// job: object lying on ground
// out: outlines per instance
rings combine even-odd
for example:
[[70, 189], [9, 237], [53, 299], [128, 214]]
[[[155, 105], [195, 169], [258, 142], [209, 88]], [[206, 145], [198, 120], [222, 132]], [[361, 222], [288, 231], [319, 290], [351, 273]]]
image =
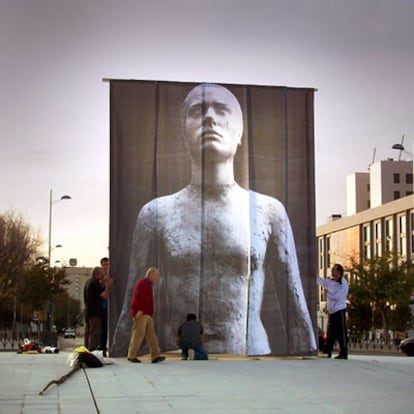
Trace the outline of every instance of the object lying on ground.
[[22, 345], [19, 350], [18, 353], [34, 353], [38, 352], [39, 353], [41, 352], [41, 348], [39, 344], [37, 342], [30, 340], [27, 338], [25, 338]]
[[59, 349], [57, 347], [47, 346], [42, 348], [38, 343], [34, 341], [27, 338], [25, 338], [23, 344], [17, 353], [29, 353], [33, 354], [40, 353], [48, 353], [50, 354], [55, 353], [59, 353]]
[[77, 348], [72, 352], [68, 358], [67, 362], [72, 368], [69, 372], [58, 379], [53, 380], [48, 383], [39, 393], [39, 395], [44, 394], [49, 387], [54, 384], [59, 385], [66, 381], [72, 374], [80, 369], [101, 367], [105, 364], [92, 352], [90, 352], [84, 347], [82, 346]]
[[42, 348], [41, 352], [44, 353], [48, 353], [52, 354], [55, 353], [59, 353], [59, 349], [56, 347], [47, 346], [43, 348]]

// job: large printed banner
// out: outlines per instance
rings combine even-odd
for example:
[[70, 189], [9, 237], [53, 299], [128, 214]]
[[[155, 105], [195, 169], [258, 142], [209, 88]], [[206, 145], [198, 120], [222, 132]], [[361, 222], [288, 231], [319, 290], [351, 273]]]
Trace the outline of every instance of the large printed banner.
[[154, 288], [155, 313], [154, 320], [162, 351], [177, 349], [175, 339], [178, 328], [188, 313], [195, 313], [205, 328], [205, 348], [211, 353], [262, 355], [270, 354], [283, 355], [311, 354], [316, 351], [314, 320], [316, 309], [315, 264], [313, 90], [282, 87], [112, 80], [110, 84], [111, 178], [110, 213], [110, 248], [111, 272], [115, 280], [110, 306], [110, 349], [113, 356], [126, 356], [131, 330], [130, 300], [137, 280], [143, 277], [148, 267], [158, 267], [162, 276]]

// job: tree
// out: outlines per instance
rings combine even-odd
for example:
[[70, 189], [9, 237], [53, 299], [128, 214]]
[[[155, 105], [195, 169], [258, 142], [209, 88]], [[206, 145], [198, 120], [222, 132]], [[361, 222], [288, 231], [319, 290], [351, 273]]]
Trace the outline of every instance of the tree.
[[54, 316], [53, 320], [58, 330], [70, 327], [75, 327], [79, 324], [80, 320], [80, 301], [69, 296], [68, 291], [63, 292], [55, 295], [53, 299], [55, 306]]
[[14, 295], [17, 283], [19, 279], [24, 273], [28, 266], [32, 263], [34, 258], [41, 243], [39, 237], [34, 235], [30, 225], [26, 223], [22, 217], [12, 212], [8, 212], [0, 215], [0, 302], [9, 297]]
[[65, 291], [65, 287], [70, 284], [70, 282], [66, 275], [65, 269], [63, 268], [49, 267], [48, 261], [39, 261], [31, 266], [24, 274], [17, 287], [17, 297], [19, 302], [30, 306], [32, 311], [43, 309], [47, 302], [53, 300], [54, 295]]
[[17, 312], [23, 308], [17, 305], [17, 300], [16, 296], [17, 286], [27, 269], [33, 262], [41, 243], [39, 237], [35, 235], [29, 224], [20, 216], [13, 212], [8, 212], [4, 213], [0, 213], [0, 323], [2, 327], [10, 327], [17, 319]]
[[361, 331], [367, 330], [367, 321], [371, 318], [371, 327], [382, 327], [385, 340], [389, 340], [388, 333], [391, 321], [393, 326], [397, 326], [406, 330], [412, 321], [409, 305], [411, 293], [414, 287], [414, 280], [413, 267], [407, 262], [401, 262], [394, 255], [388, 254], [383, 256], [358, 262], [352, 257], [351, 264], [347, 269], [351, 274], [349, 301], [350, 301], [350, 315], [354, 318], [349, 322]]
[[347, 310], [348, 316], [348, 321], [350, 328], [350, 332], [359, 336], [364, 332], [369, 331], [372, 326], [372, 310], [370, 304], [363, 303], [356, 295], [350, 296], [351, 299]]

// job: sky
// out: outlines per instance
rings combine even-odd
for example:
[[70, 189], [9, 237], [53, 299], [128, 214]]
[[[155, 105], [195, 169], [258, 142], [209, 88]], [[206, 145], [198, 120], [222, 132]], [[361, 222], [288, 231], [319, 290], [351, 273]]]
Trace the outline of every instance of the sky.
[[71, 199], [52, 203], [52, 246], [63, 245], [52, 252], [52, 262], [58, 260], [67, 264], [70, 258], [77, 258], [79, 266], [96, 266], [101, 257], [108, 255], [109, 223], [109, 84], [104, 78], [252, 84], [316, 88], [315, 107], [316, 210], [318, 224], [323, 224], [332, 213], [346, 214], [346, 175], [356, 171], [367, 171], [376, 148], [376, 160], [399, 156], [390, 146], [399, 142], [404, 133], [407, 151], [414, 152], [414, 4], [413, 0], [253, 0], [0, 0], [0, 213], [12, 210], [22, 215], [44, 242], [43, 253], [47, 254], [49, 211], [49, 191], [53, 188], [53, 201], [70, 194]]

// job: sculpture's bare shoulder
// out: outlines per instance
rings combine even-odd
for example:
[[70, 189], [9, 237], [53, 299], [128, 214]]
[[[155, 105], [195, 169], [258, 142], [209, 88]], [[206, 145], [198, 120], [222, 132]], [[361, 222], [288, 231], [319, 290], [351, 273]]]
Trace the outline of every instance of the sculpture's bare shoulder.
[[168, 217], [172, 216], [177, 210], [185, 206], [186, 203], [188, 203], [185, 196], [186, 188], [172, 194], [158, 197], [154, 198], [143, 206], [138, 215], [137, 221], [141, 223], [146, 223], [147, 225], [151, 225], [151, 223], [154, 223], [154, 219], [158, 218], [160, 220], [168, 220]]
[[257, 214], [261, 219], [265, 221], [272, 226], [280, 227], [286, 221], [287, 217], [286, 209], [282, 203], [277, 199], [271, 196], [260, 193], [251, 190], [249, 191], [250, 201], [250, 206], [254, 205], [257, 210]]

